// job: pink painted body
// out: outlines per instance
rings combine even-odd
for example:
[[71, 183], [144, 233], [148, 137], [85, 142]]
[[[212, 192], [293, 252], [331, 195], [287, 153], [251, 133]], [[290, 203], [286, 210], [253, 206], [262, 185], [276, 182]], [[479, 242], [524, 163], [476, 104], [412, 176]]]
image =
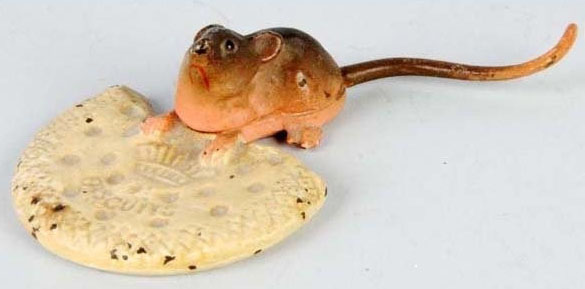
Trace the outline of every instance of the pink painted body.
[[[175, 111], [180, 119], [191, 128], [197, 131], [219, 133], [216, 150], [224, 145], [221, 140], [232, 141], [234, 136], [239, 136], [246, 142], [272, 135], [283, 130], [287, 132], [288, 142], [298, 144], [304, 147], [312, 147], [318, 145], [321, 137], [321, 127], [336, 116], [342, 108], [345, 100], [345, 89], [339, 68], [334, 61], [316, 41], [300, 31], [289, 29], [275, 29], [246, 36], [242, 36], [224, 28], [213, 26], [201, 31], [196, 38], [195, 42], [209, 47], [199, 49], [192, 47], [186, 54], [182, 63], [178, 79], [175, 103]], [[229, 40], [236, 48], [231, 52], [226, 49], [225, 44]]]

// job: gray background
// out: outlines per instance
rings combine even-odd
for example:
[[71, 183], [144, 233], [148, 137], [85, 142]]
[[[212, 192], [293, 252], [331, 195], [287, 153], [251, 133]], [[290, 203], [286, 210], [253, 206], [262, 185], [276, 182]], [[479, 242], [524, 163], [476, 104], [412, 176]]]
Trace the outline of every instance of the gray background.
[[329, 182], [329, 197], [321, 212], [304, 228], [279, 245], [255, 257], [223, 268], [193, 275], [149, 278], [112, 274], [89, 269], [61, 259], [43, 250], [17, 222], [11, 203], [9, 183], [19, 154], [37, 130], [60, 112], [112, 84], [126, 84], [150, 97], [160, 111], [170, 110], [179, 61], [197, 29], [209, 23], [220, 23], [246, 34], [270, 26], [293, 26], [308, 32], [319, 39], [341, 65], [389, 56], [417, 56], [479, 64], [507, 64], [522, 61], [544, 52], [555, 43], [571, 20], [585, 26], [585, 1], [385, 1], [294, 1], [281, 2], [257, 1], [166, 1], [126, 1], [122, 3], [107, 1], [0, 2], [0, 106], [2, 110], [0, 180], [4, 190], [0, 197], [0, 279], [3, 288], [456, 288], [585, 288], [585, 38], [582, 34], [575, 48], [562, 63], [543, 73], [522, 80], [494, 83], [474, 83], [415, 77], [381, 80], [349, 89], [346, 109], [325, 130], [325, 140], [317, 150], [305, 151], [279, 144], [270, 139], [261, 142], [278, 146], [303, 160]]

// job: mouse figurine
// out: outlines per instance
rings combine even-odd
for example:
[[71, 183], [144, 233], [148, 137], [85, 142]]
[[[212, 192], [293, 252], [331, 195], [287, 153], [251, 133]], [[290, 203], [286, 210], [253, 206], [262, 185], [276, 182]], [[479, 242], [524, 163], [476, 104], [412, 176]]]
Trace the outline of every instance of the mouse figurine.
[[287, 134], [287, 142], [305, 148], [318, 146], [322, 137], [322, 126], [334, 118], [343, 107], [346, 97], [346, 88], [365, 82], [386, 77], [413, 75], [479, 81], [506, 80], [526, 76], [547, 68], [559, 61], [570, 49], [576, 39], [577, 26], [570, 23], [558, 44], [545, 54], [535, 59], [521, 64], [495, 67], [476, 66], [432, 60], [411, 58], [389, 58], [340, 67], [318, 41], [304, 32], [290, 28], [274, 28], [262, 30], [248, 35], [243, 35], [218, 25], [208, 25], [197, 33], [192, 44], [185, 54], [179, 73], [176, 91], [174, 111], [165, 115], [152, 117], [143, 123], [142, 130], [146, 133], [167, 131], [178, 118], [189, 127], [196, 131], [216, 134], [216, 138], [201, 152], [208, 156], [229, 147], [239, 139], [245, 143], [273, 135], [284, 130]]

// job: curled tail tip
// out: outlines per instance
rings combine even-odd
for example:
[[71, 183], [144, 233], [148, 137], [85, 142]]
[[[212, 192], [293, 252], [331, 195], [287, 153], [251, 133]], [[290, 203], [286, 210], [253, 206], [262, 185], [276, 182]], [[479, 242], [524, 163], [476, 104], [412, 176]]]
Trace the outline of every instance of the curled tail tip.
[[571, 48], [575, 42], [578, 34], [578, 29], [579, 31], [578, 25], [575, 23], [570, 23], [566, 28], [564, 33], [556, 46], [557, 47], [564, 48], [565, 52], [568, 52]]
[[564, 40], [572, 45], [575, 41], [577, 37], [578, 31], [579, 29], [577, 24], [575, 23], [570, 23], [565, 30], [565, 32], [561, 40], [562, 41]]
[[578, 25], [575, 23], [570, 23], [567, 27], [565, 32], [564, 39], [566, 35], [566, 39], [570, 42], [571, 47], [575, 41], [577, 37], [579, 29]]
[[571, 23], [567, 26], [566, 30], [571, 32], [572, 33], [576, 34], [576, 33], [578, 30], [578, 25], [575, 23]]
[[544, 54], [541, 58], [547, 58], [548, 62], [544, 66], [542, 69], [545, 69], [560, 61], [572, 48], [576, 40], [578, 32], [578, 26], [574, 23], [570, 23], [565, 30], [565, 31], [561, 38], [555, 46], [548, 53]]

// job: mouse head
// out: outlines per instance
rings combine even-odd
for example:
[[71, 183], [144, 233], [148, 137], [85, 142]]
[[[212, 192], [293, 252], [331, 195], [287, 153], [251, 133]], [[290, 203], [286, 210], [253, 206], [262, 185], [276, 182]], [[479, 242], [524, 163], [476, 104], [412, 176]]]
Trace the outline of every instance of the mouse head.
[[281, 35], [269, 31], [259, 32], [246, 36], [241, 35], [220, 25], [209, 25], [200, 30], [196, 35], [193, 43], [186, 53], [184, 62], [185, 68], [183, 73], [188, 73], [192, 88], [197, 95], [202, 97], [206, 95], [212, 97], [227, 97], [236, 95], [246, 88], [262, 64], [269, 62], [277, 56], [281, 50], [283, 43]]

